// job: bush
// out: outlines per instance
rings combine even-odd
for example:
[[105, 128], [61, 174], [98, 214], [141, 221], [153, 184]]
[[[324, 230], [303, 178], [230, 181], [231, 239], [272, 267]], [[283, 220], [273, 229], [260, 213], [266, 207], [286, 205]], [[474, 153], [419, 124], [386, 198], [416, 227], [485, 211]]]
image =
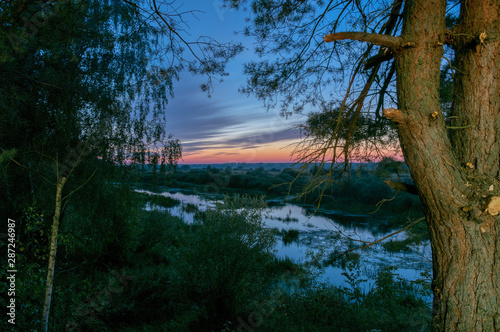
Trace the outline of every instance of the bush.
[[110, 263], [114, 264], [123, 263], [133, 255], [139, 245], [139, 238], [141, 231], [141, 201], [137, 199], [137, 194], [125, 186], [118, 187], [111, 184], [105, 184], [95, 196], [92, 202], [75, 201], [67, 209], [63, 220], [61, 234], [74, 236], [74, 240], [68, 250], [80, 259], [99, 260], [103, 263]]
[[180, 218], [172, 216], [170, 214], [155, 210], [151, 211], [144, 211], [141, 220], [141, 226], [142, 230], [139, 236], [140, 244], [137, 249], [137, 253], [133, 259], [133, 263], [141, 265], [166, 263], [165, 264], [172, 262], [172, 251], [181, 246], [185, 245], [183, 236], [183, 232], [189, 227]]
[[195, 330], [200, 328], [205, 330], [220, 329], [226, 320], [234, 319], [247, 307], [253, 297], [264, 289], [267, 277], [266, 266], [274, 260], [271, 252], [274, 247], [275, 239], [272, 231], [264, 228], [261, 216], [265, 203], [262, 198], [251, 198], [243, 196], [231, 199], [225, 198], [224, 203], [213, 209], [208, 209], [203, 215], [202, 220], [191, 226], [191, 231], [185, 235], [185, 241], [188, 245], [179, 249], [177, 263], [179, 275], [182, 279], [182, 287], [199, 309], [199, 317], [191, 328]]
[[[183, 242], [182, 234], [189, 227], [181, 219], [157, 210], [142, 212], [141, 217], [140, 231], [136, 233], [137, 238], [140, 243], [133, 255], [124, 264], [130, 268], [115, 267], [108, 265], [109, 270], [101, 271], [91, 268], [86, 271], [91, 272], [74, 277], [65, 284], [74, 284], [73, 289], [81, 289], [88, 282], [92, 287], [86, 290], [84, 297], [79, 299], [79, 304], [71, 306], [66, 297], [67, 308], [70, 315], [66, 318], [76, 329], [89, 330], [117, 330], [121, 331], [154, 330], [171, 330], [163, 325], [169, 321], [190, 313], [184, 309], [189, 308], [191, 303], [187, 297], [186, 292], [179, 284], [181, 279], [173, 266], [175, 253], [179, 247], [189, 245]], [[194, 318], [191, 318], [183, 323], [186, 327]], [[65, 298], [61, 295], [61, 302]], [[78, 298], [74, 293], [73, 297]]]
[[382, 245], [386, 251], [391, 252], [411, 252], [412, 250], [410, 246], [413, 242], [412, 239], [406, 239], [401, 241], [395, 240], [397, 241], [391, 240], [384, 242]]
[[[419, 289], [413, 284], [398, 278], [392, 272], [391, 267], [379, 271], [374, 289], [368, 293], [364, 293], [357, 288], [357, 286], [340, 288], [323, 284], [313, 288], [305, 289], [292, 293], [287, 293], [282, 297], [280, 302], [274, 304], [271, 314], [253, 327], [255, 331], [277, 332], [285, 331], [290, 332], [309, 331], [362, 332], [376, 330], [387, 332], [412, 331], [428, 331], [431, 318], [431, 310], [420, 297]], [[349, 273], [355, 280], [357, 274], [352, 265]], [[352, 280], [351, 284], [356, 285], [358, 281]]]
[[[130, 265], [135, 267], [126, 271], [131, 277], [126, 286], [119, 287], [120, 291], [114, 293], [101, 304], [92, 306], [86, 305], [82, 308], [92, 310], [93, 318], [90, 322], [87, 317], [73, 318], [79, 328], [90, 330], [173, 330], [178, 331], [221, 330], [229, 319], [234, 321], [238, 315], [248, 312], [254, 300], [268, 291], [274, 276], [284, 271], [300, 269], [289, 262], [276, 260], [271, 252], [274, 247], [275, 237], [273, 232], [262, 227], [261, 215], [265, 206], [262, 198], [237, 197], [233, 199], [225, 199], [224, 203], [201, 214], [202, 219], [189, 226], [176, 218], [159, 211], [145, 211], [141, 220], [142, 230], [137, 237], [141, 242]], [[90, 299], [98, 298], [97, 294], [107, 294], [111, 288], [106, 282], [106, 277], [101, 273], [97, 275], [101, 284], [88, 294]]]

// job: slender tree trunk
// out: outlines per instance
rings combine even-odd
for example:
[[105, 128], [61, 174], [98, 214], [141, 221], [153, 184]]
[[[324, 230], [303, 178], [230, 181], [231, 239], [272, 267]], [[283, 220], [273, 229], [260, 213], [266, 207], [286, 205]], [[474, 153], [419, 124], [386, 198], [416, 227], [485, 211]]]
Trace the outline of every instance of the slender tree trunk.
[[[405, 1], [403, 32], [401, 37], [409, 44], [396, 52], [398, 108], [386, 110], [384, 114], [396, 124], [405, 158], [423, 203], [430, 232], [433, 255], [433, 331], [500, 331], [500, 220], [497, 207], [492, 203], [499, 199], [499, 149], [500, 115], [499, 90], [500, 70], [498, 36], [498, 1], [466, 1], [463, 10], [467, 12], [462, 19], [462, 33], [473, 37], [463, 41], [457, 54], [459, 78], [456, 112], [463, 123], [471, 126], [454, 133], [450, 142], [439, 101], [439, 75], [445, 37], [445, 11], [446, 1], [438, 0]], [[481, 25], [492, 38], [490, 47], [482, 40], [480, 27], [471, 30], [471, 26], [479, 26], [485, 15], [491, 17]]]
[[62, 194], [63, 188], [67, 179], [66, 176], [58, 179], [56, 187], [55, 209], [53, 219], [53, 223], [51, 229], [50, 249], [48, 269], [45, 291], [45, 297], [43, 309], [42, 327], [43, 331], [48, 332], [48, 327], [49, 317], [51, 301], [55, 267], [57, 244], [58, 230], [60, 221], [60, 217], [62, 204]]

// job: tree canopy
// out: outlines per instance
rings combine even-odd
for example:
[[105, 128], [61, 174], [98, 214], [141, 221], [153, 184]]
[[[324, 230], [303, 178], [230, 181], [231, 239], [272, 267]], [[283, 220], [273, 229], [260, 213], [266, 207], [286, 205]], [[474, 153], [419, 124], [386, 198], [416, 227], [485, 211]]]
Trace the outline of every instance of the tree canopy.
[[195, 13], [180, 11], [175, 1], [139, 0], [13, 0], [0, 3], [0, 22], [2, 29], [0, 36], [0, 107], [2, 117], [0, 121], [0, 142], [4, 190], [0, 195], [2, 212], [13, 218], [21, 217], [26, 209], [39, 210], [52, 217], [50, 248], [43, 311], [43, 330], [47, 332], [51, 303], [59, 225], [76, 191], [87, 194], [86, 200], [96, 200], [95, 193], [80, 190], [92, 179], [110, 183], [115, 166], [136, 162], [160, 162], [162, 173], [167, 165], [174, 168], [182, 155], [181, 144], [165, 131], [166, 109], [169, 98], [173, 97], [173, 86], [183, 70], [206, 76], [207, 81], [201, 88], [210, 92], [213, 80], [227, 75], [224, 65], [242, 49], [239, 44], [221, 44], [208, 37], [200, 37], [192, 41], [188, 38], [187, 27], [184, 17]]
[[[0, 3], [0, 21], [3, 25], [0, 40], [1, 103], [0, 142], [3, 151], [16, 151], [15, 160], [24, 167], [23, 174], [39, 173], [42, 177], [50, 178], [55, 174], [52, 166], [57, 159], [60, 176], [85, 159], [117, 162], [146, 161], [146, 148], [174, 146], [164, 128], [168, 100], [173, 97], [173, 85], [183, 70], [205, 75], [207, 79], [204, 88], [210, 90], [212, 80], [226, 76], [225, 64], [241, 50], [240, 44], [221, 44], [205, 36], [190, 41], [184, 17], [194, 12], [179, 12], [176, 2], [155, 1], [97, 1], [48, 1], [14, 0]], [[164, 150], [162, 162], [172, 163], [180, 157], [178, 150], [169, 156]], [[3, 201], [12, 201], [14, 193], [3, 193], [10, 197]]]

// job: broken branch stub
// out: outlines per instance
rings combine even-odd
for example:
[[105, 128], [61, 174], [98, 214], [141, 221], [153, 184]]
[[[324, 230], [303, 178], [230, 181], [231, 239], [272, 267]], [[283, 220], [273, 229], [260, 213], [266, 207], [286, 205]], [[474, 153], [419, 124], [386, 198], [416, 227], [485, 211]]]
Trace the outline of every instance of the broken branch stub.
[[400, 110], [393, 108], [388, 108], [383, 110], [383, 116], [397, 124], [397, 123], [401, 123], [404, 122], [404, 118], [403, 114]]
[[499, 214], [500, 212], [500, 196], [491, 196], [487, 205], [486, 212], [493, 216], [495, 216]]

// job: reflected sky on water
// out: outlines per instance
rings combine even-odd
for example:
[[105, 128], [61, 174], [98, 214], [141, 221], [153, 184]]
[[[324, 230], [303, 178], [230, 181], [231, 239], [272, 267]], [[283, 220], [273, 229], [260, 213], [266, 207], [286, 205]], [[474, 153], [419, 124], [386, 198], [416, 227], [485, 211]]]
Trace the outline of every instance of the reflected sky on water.
[[[343, 214], [338, 211], [315, 211], [314, 207], [297, 205], [286, 203], [279, 203], [272, 201], [263, 219], [266, 226], [280, 231], [299, 230], [299, 236], [297, 241], [285, 244], [279, 235], [276, 246], [276, 256], [282, 258], [288, 257], [297, 263], [304, 263], [311, 260], [309, 253], [316, 253], [322, 250], [327, 255], [334, 250], [341, 251], [364, 245], [362, 241], [375, 241], [394, 231], [392, 230], [384, 230], [378, 226], [377, 221], [369, 216]], [[413, 253], [390, 253], [384, 250], [382, 246], [375, 245], [363, 250], [354, 251], [360, 254], [360, 278], [368, 280], [360, 285], [367, 292], [374, 284], [373, 278], [379, 266], [397, 266], [395, 273], [408, 280], [416, 280], [422, 278], [420, 273], [431, 268], [431, 255], [430, 244], [415, 247]], [[215, 206], [214, 197], [193, 194], [188, 192], [164, 192], [159, 194], [180, 201], [179, 205], [167, 209], [172, 215], [180, 217], [187, 223], [194, 223], [194, 212], [185, 211], [187, 205], [195, 206], [200, 212]], [[329, 266], [321, 268], [319, 281], [339, 286], [347, 286], [345, 276], [341, 274], [346, 271], [340, 267]], [[406, 234], [402, 232], [390, 238], [394, 240], [400, 240], [405, 238]], [[143, 190], [136, 191], [154, 194], [154, 192]]]

